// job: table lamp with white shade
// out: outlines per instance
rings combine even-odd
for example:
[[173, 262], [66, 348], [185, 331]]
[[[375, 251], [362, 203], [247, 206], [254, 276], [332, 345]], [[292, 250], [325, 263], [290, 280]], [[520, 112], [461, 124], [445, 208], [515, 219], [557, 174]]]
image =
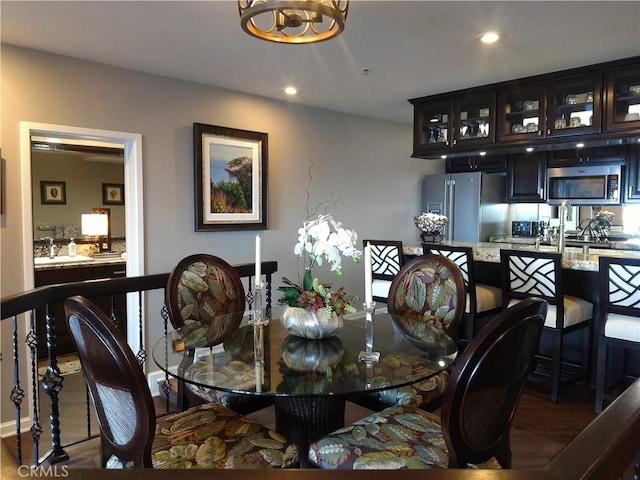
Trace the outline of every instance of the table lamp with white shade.
[[[91, 214], [81, 214], [81, 222], [82, 234], [86, 236], [93, 236], [98, 238], [98, 254], [107, 253], [111, 253], [111, 240], [109, 224], [109, 214], [104, 214], [93, 213]], [[106, 247], [105, 245], [105, 241], [103, 237], [106, 237]]]

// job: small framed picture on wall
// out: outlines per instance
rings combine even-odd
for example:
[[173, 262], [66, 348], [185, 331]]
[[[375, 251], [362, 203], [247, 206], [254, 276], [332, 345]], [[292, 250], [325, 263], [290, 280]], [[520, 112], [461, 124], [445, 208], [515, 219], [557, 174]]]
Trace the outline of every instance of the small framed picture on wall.
[[55, 204], [62, 205], [66, 204], [66, 182], [60, 181], [40, 181], [41, 191], [41, 204]]
[[120, 184], [102, 183], [103, 205], [125, 205], [124, 194], [124, 184]]

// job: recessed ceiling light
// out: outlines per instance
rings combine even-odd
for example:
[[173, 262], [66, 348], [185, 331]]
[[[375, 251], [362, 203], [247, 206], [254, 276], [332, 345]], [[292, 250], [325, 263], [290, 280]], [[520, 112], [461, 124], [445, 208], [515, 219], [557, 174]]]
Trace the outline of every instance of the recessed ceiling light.
[[535, 149], [532, 147], [527, 147], [526, 150], [527, 152], [531, 152]]
[[485, 32], [478, 37], [481, 42], [485, 44], [492, 44], [497, 42], [500, 38], [500, 34], [497, 32]]
[[576, 146], [576, 148], [583, 148], [585, 146], [584, 143], [577, 143]]
[[298, 92], [297, 88], [296, 88], [292, 86], [288, 86], [283, 89], [283, 90], [285, 94], [290, 95], [292, 96], [297, 94]]
[[487, 152], [486, 151], [482, 151], [478, 153], [480, 154], [478, 155], [482, 156], [486, 156]]

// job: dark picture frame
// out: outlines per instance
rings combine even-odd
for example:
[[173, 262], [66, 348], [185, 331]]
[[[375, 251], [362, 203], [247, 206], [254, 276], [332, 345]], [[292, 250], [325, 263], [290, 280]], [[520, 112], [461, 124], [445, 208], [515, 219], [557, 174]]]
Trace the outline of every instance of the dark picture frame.
[[196, 231], [211, 231], [257, 229], [264, 229], [268, 228], [267, 211], [267, 182], [268, 134], [260, 132], [250, 131], [198, 123], [194, 123], [195, 195]]
[[40, 181], [41, 195], [41, 204], [62, 205], [66, 205], [66, 182], [62, 181]]
[[124, 184], [102, 183], [102, 201], [103, 205], [125, 205], [124, 190]]

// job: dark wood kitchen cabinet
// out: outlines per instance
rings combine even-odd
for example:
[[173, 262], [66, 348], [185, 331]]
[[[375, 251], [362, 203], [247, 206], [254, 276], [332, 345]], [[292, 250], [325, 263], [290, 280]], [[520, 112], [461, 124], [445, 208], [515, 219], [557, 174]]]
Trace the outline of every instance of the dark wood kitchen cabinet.
[[479, 156], [457, 157], [448, 158], [446, 164], [446, 169], [447, 173], [452, 173], [476, 171], [481, 171], [494, 173], [501, 172], [505, 172], [507, 167], [506, 155], [477, 155]]
[[414, 107], [414, 124], [413, 157], [435, 159], [445, 155], [449, 158], [474, 156], [483, 151], [487, 154], [510, 154], [531, 147], [541, 150], [571, 149], [579, 141], [590, 147], [621, 143], [640, 132], [640, 56], [624, 59], [449, 92], [409, 100]]
[[606, 74], [605, 125], [606, 130], [611, 132], [618, 131], [622, 131], [628, 133], [636, 133], [640, 132], [640, 66], [612, 70]]
[[[125, 262], [118, 262], [99, 265], [85, 265], [67, 268], [52, 268], [36, 269], [34, 277], [36, 287], [62, 283], [77, 282], [96, 279], [126, 277]], [[67, 327], [63, 303], [59, 302], [52, 305], [55, 317], [56, 335], [56, 355], [62, 355], [75, 352], [75, 348], [70, 334]], [[126, 295], [122, 294], [113, 297], [105, 296], [90, 298], [110, 317], [112, 309], [118, 318], [119, 328], [126, 336]], [[48, 357], [46, 331], [45, 308], [38, 308], [36, 312], [36, 323], [38, 342], [37, 350], [39, 359], [44, 359]]]
[[640, 203], [640, 145], [633, 145], [628, 147], [627, 154], [627, 171], [626, 190], [624, 193], [624, 199], [625, 203]]
[[612, 146], [606, 146], [590, 148], [580, 148], [550, 151], [548, 157], [548, 167], [580, 166], [588, 164], [597, 165], [615, 164], [621, 165], [626, 163], [626, 147], [623, 145], [616, 145]]
[[549, 82], [547, 88], [546, 119], [547, 117], [546, 132], [546, 137], [560, 137], [589, 134], [600, 133], [602, 126], [602, 72], [592, 74], [572, 77]]
[[530, 153], [509, 155], [507, 159], [507, 201], [514, 203], [522, 202], [535, 203], [542, 203], [546, 201], [546, 152], [532, 152]]

